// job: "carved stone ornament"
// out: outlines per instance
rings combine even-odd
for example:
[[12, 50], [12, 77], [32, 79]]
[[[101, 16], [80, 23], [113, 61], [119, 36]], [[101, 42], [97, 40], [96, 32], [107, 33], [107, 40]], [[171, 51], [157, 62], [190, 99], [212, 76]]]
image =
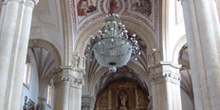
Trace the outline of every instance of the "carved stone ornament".
[[150, 67], [155, 66], [160, 60], [160, 51], [159, 50], [153, 49], [153, 52], [147, 55], [148, 61], [149, 68]]
[[73, 68], [79, 70], [84, 70], [86, 67], [86, 57], [85, 56], [81, 56], [77, 54], [75, 54], [72, 56], [72, 60]]
[[74, 69], [69, 69], [63, 68], [65, 69], [60, 69], [59, 72], [58, 71], [55, 75], [55, 80], [54, 85], [57, 86], [62, 86], [63, 84], [65, 85], [69, 85], [71, 87], [77, 88], [81, 88], [84, 83], [83, 81], [83, 77], [82, 76], [83, 72], [77, 71], [72, 70]]
[[176, 84], [180, 84], [181, 77], [181, 73], [180, 75], [179, 71], [181, 67], [181, 65], [178, 65], [172, 64], [169, 62], [161, 62], [159, 63], [153, 67], [151, 69], [151, 75], [152, 79], [151, 80], [152, 84], [157, 84], [165, 82], [171, 82]]

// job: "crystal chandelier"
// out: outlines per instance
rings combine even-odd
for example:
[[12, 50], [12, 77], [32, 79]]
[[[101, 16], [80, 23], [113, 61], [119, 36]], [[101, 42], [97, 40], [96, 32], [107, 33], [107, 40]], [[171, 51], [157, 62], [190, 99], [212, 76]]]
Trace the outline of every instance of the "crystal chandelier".
[[115, 1], [113, 0], [112, 0], [110, 4], [110, 10], [108, 15], [105, 17], [106, 23], [104, 23], [102, 27], [98, 32], [96, 36], [97, 37], [90, 36], [90, 41], [88, 44], [88, 49], [94, 52], [95, 57], [100, 65], [104, 66], [105, 67], [109, 67], [109, 72], [115, 72], [117, 71], [117, 67], [121, 67], [127, 64], [131, 57], [132, 53], [136, 56], [138, 54], [140, 54], [138, 41], [136, 39], [136, 35], [134, 34], [131, 36], [129, 36], [124, 24], [121, 23], [119, 16], [115, 12], [115, 8], [114, 10], [115, 5]]

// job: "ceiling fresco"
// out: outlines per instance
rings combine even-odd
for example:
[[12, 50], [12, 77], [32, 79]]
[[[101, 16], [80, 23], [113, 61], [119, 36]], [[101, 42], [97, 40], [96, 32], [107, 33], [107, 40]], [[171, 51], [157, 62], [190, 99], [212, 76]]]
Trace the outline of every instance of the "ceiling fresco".
[[[159, 3], [159, 0], [116, 0], [116, 7], [115, 5], [116, 13], [118, 14], [122, 17], [128, 17], [139, 21], [143, 23], [147, 27], [158, 37], [158, 23], [159, 11], [158, 7]], [[73, 32], [74, 30], [76, 36], [78, 36], [83, 29], [90, 24], [100, 19], [105, 17], [105, 16], [108, 12], [110, 8], [109, 4], [111, 0], [71, 0], [71, 8], [72, 14]]]

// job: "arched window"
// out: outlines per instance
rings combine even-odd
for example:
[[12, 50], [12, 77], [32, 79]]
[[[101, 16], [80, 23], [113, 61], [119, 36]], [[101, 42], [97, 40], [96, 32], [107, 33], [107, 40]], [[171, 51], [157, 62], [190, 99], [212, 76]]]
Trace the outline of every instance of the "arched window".
[[29, 88], [30, 79], [31, 73], [31, 67], [32, 65], [29, 57], [27, 54], [27, 58], [25, 66], [24, 77], [23, 83], [25, 87]]
[[50, 83], [48, 86], [47, 97], [47, 105], [51, 107], [51, 104], [52, 100], [51, 102], [52, 98], [52, 87], [53, 89], [51, 82]]

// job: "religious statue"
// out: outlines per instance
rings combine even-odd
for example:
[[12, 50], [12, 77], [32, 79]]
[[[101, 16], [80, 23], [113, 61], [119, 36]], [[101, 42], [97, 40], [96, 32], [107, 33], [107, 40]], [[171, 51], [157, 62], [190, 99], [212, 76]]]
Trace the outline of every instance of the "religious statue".
[[127, 97], [125, 93], [123, 92], [122, 92], [119, 97], [120, 99], [120, 104], [121, 102], [120, 109], [127, 110], [126, 101], [127, 103]]

